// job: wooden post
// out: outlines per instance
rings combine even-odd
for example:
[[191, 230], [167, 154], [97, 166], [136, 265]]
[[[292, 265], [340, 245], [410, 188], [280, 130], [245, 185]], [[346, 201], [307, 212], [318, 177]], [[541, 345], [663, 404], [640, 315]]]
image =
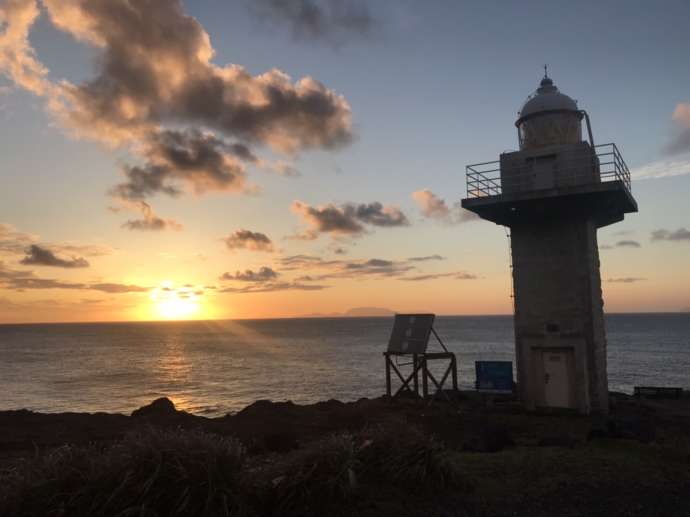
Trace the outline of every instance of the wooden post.
[[413, 385], [414, 391], [417, 396], [419, 396], [418, 374], [417, 370], [418, 364], [418, 356], [415, 352], [415, 354], [413, 354], [413, 370], [414, 374]]
[[384, 354], [385, 358], [386, 376], [386, 392], [388, 397], [392, 396], [391, 395], [391, 380], [390, 361], [390, 357], [388, 354]]
[[457, 372], [457, 364], [455, 355], [451, 355], [452, 369], [452, 383], [454, 391], [458, 391]]
[[423, 398], [426, 399], [428, 395], [427, 368], [427, 363], [426, 358], [423, 354], [421, 360], [423, 362], [422, 367], [422, 380]]

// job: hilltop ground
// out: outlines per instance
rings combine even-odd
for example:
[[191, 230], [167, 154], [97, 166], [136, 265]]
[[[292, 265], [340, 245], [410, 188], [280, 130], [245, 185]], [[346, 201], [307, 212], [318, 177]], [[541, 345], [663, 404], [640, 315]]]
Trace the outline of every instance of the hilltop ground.
[[536, 515], [690, 515], [690, 397], [677, 400], [639, 400], [620, 394], [612, 394], [612, 415], [606, 420], [567, 414], [527, 414], [512, 400], [487, 400], [468, 392], [452, 403], [414, 400], [363, 399], [349, 404], [331, 400], [307, 406], [259, 401], [234, 415], [211, 419], [177, 411], [168, 399], [160, 399], [128, 416], [113, 414], [41, 414], [23, 410], [0, 412], [0, 502], [0, 514], [32, 515], [52, 511], [54, 515], [117, 514], [136, 511], [136, 515], [195, 514], [282, 515]]

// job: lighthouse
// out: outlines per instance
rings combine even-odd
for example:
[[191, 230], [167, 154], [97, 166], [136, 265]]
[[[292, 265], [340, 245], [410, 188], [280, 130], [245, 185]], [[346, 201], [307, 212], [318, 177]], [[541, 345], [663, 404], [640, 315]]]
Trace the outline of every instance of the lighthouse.
[[570, 408], [583, 413], [608, 413], [608, 390], [606, 340], [597, 238], [597, 229], [623, 220], [626, 213], [637, 212], [637, 204], [631, 193], [629, 171], [615, 143], [595, 145], [589, 116], [572, 98], [560, 92], [546, 72], [537, 89], [521, 107], [516, 123], [519, 151], [501, 153], [499, 160], [466, 166], [467, 195], [461, 205], [484, 219], [510, 228], [518, 395], [528, 411], [547, 408]]

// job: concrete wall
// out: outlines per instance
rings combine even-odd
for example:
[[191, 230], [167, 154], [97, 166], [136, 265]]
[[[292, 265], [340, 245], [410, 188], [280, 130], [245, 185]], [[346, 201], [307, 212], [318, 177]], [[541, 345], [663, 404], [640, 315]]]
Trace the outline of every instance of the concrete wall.
[[544, 380], [533, 359], [534, 351], [549, 348], [573, 348], [575, 361], [575, 405], [582, 412], [608, 412], [608, 387], [606, 367], [606, 345], [596, 229], [594, 219], [555, 219], [540, 221], [518, 222], [511, 226], [511, 238], [515, 303], [515, 321], [517, 372], [520, 395], [528, 409], [539, 407]]

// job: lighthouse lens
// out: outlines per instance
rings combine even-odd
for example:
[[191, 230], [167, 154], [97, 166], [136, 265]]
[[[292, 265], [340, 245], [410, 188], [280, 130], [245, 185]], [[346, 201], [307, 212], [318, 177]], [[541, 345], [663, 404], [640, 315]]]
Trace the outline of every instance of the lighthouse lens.
[[559, 112], [545, 113], [535, 116], [523, 121], [519, 126], [520, 134], [520, 144], [521, 150], [534, 149], [554, 145], [562, 145], [582, 142], [582, 137], [580, 115], [578, 112], [563, 111]]

